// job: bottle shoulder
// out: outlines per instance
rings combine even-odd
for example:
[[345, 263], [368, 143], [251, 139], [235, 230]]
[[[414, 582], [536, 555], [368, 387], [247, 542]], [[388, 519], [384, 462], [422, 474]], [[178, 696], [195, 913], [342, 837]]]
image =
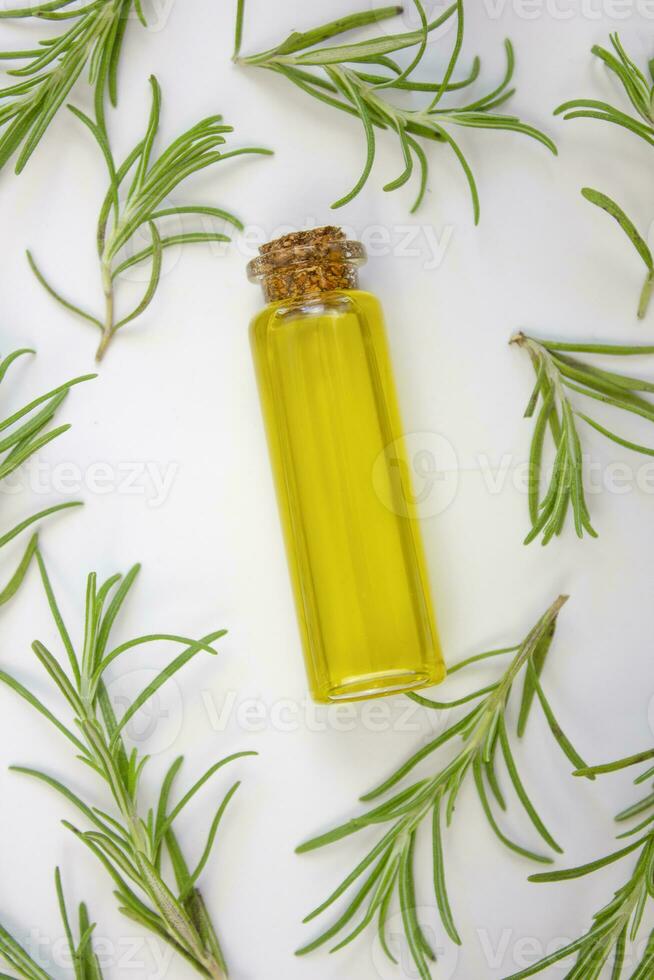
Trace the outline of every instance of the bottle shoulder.
[[252, 337], [259, 335], [273, 325], [328, 316], [360, 316], [380, 322], [384, 319], [380, 300], [373, 294], [363, 290], [347, 289], [325, 293], [315, 298], [277, 301], [269, 304], [254, 315], [250, 323], [250, 333]]

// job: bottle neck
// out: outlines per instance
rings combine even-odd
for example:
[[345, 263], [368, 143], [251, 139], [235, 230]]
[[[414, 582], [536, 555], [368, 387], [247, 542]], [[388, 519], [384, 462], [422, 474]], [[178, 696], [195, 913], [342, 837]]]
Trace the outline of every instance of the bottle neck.
[[365, 260], [365, 250], [360, 243], [347, 240], [341, 230], [333, 227], [328, 227], [304, 232], [292, 233], [261, 247], [259, 256], [248, 264], [249, 280], [261, 282], [266, 302], [277, 302], [289, 299], [300, 300], [336, 290], [358, 288], [358, 268]]

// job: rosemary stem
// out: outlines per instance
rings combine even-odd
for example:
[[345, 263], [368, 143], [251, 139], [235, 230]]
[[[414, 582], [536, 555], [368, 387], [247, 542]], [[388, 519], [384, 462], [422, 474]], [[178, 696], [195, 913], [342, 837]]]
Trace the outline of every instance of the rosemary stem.
[[105, 302], [105, 317], [102, 337], [96, 353], [96, 361], [100, 362], [103, 358], [115, 332], [114, 319], [114, 291], [110, 265], [103, 260], [102, 265], [102, 279]]
[[[190, 916], [181, 910], [176, 911], [168, 907], [167, 887], [154, 868], [152, 860], [152, 848], [134, 800], [125, 782], [123, 773], [114, 756], [105, 744], [106, 751], [98, 754], [93, 742], [87, 739], [87, 743], [101, 765], [105, 768], [115, 801], [125, 823], [136, 860], [137, 866], [143, 875], [143, 886], [162, 918], [171, 942], [180, 945], [185, 949], [199, 971], [205, 973], [214, 980], [226, 980], [222, 967], [212, 955], [206, 951], [202, 937]], [[91, 710], [86, 716], [85, 724], [95, 727], [97, 722]]]

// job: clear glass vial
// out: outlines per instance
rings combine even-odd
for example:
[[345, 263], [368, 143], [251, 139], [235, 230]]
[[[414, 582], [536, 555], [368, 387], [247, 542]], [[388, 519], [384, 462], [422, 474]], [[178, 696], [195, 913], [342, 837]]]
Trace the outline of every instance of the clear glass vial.
[[358, 268], [366, 259], [362, 244], [346, 240], [341, 229], [329, 227], [285, 236], [262, 247], [248, 267], [249, 278], [262, 284], [267, 305], [252, 321], [250, 335], [312, 697], [319, 702], [354, 700], [421, 688], [442, 681], [445, 672], [434, 619], [419, 528], [411, 503], [413, 498], [381, 308], [375, 296], [358, 289]]

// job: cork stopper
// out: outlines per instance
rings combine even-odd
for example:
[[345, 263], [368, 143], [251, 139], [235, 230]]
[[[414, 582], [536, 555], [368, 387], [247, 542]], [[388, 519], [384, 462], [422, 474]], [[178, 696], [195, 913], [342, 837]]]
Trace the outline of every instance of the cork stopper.
[[365, 249], [361, 243], [347, 239], [342, 229], [330, 225], [314, 229], [287, 234], [260, 247], [260, 255], [248, 264], [247, 270], [250, 281], [261, 282], [266, 300], [272, 302], [293, 298], [300, 298], [340, 289], [354, 289], [358, 287], [358, 267], [366, 261]]

